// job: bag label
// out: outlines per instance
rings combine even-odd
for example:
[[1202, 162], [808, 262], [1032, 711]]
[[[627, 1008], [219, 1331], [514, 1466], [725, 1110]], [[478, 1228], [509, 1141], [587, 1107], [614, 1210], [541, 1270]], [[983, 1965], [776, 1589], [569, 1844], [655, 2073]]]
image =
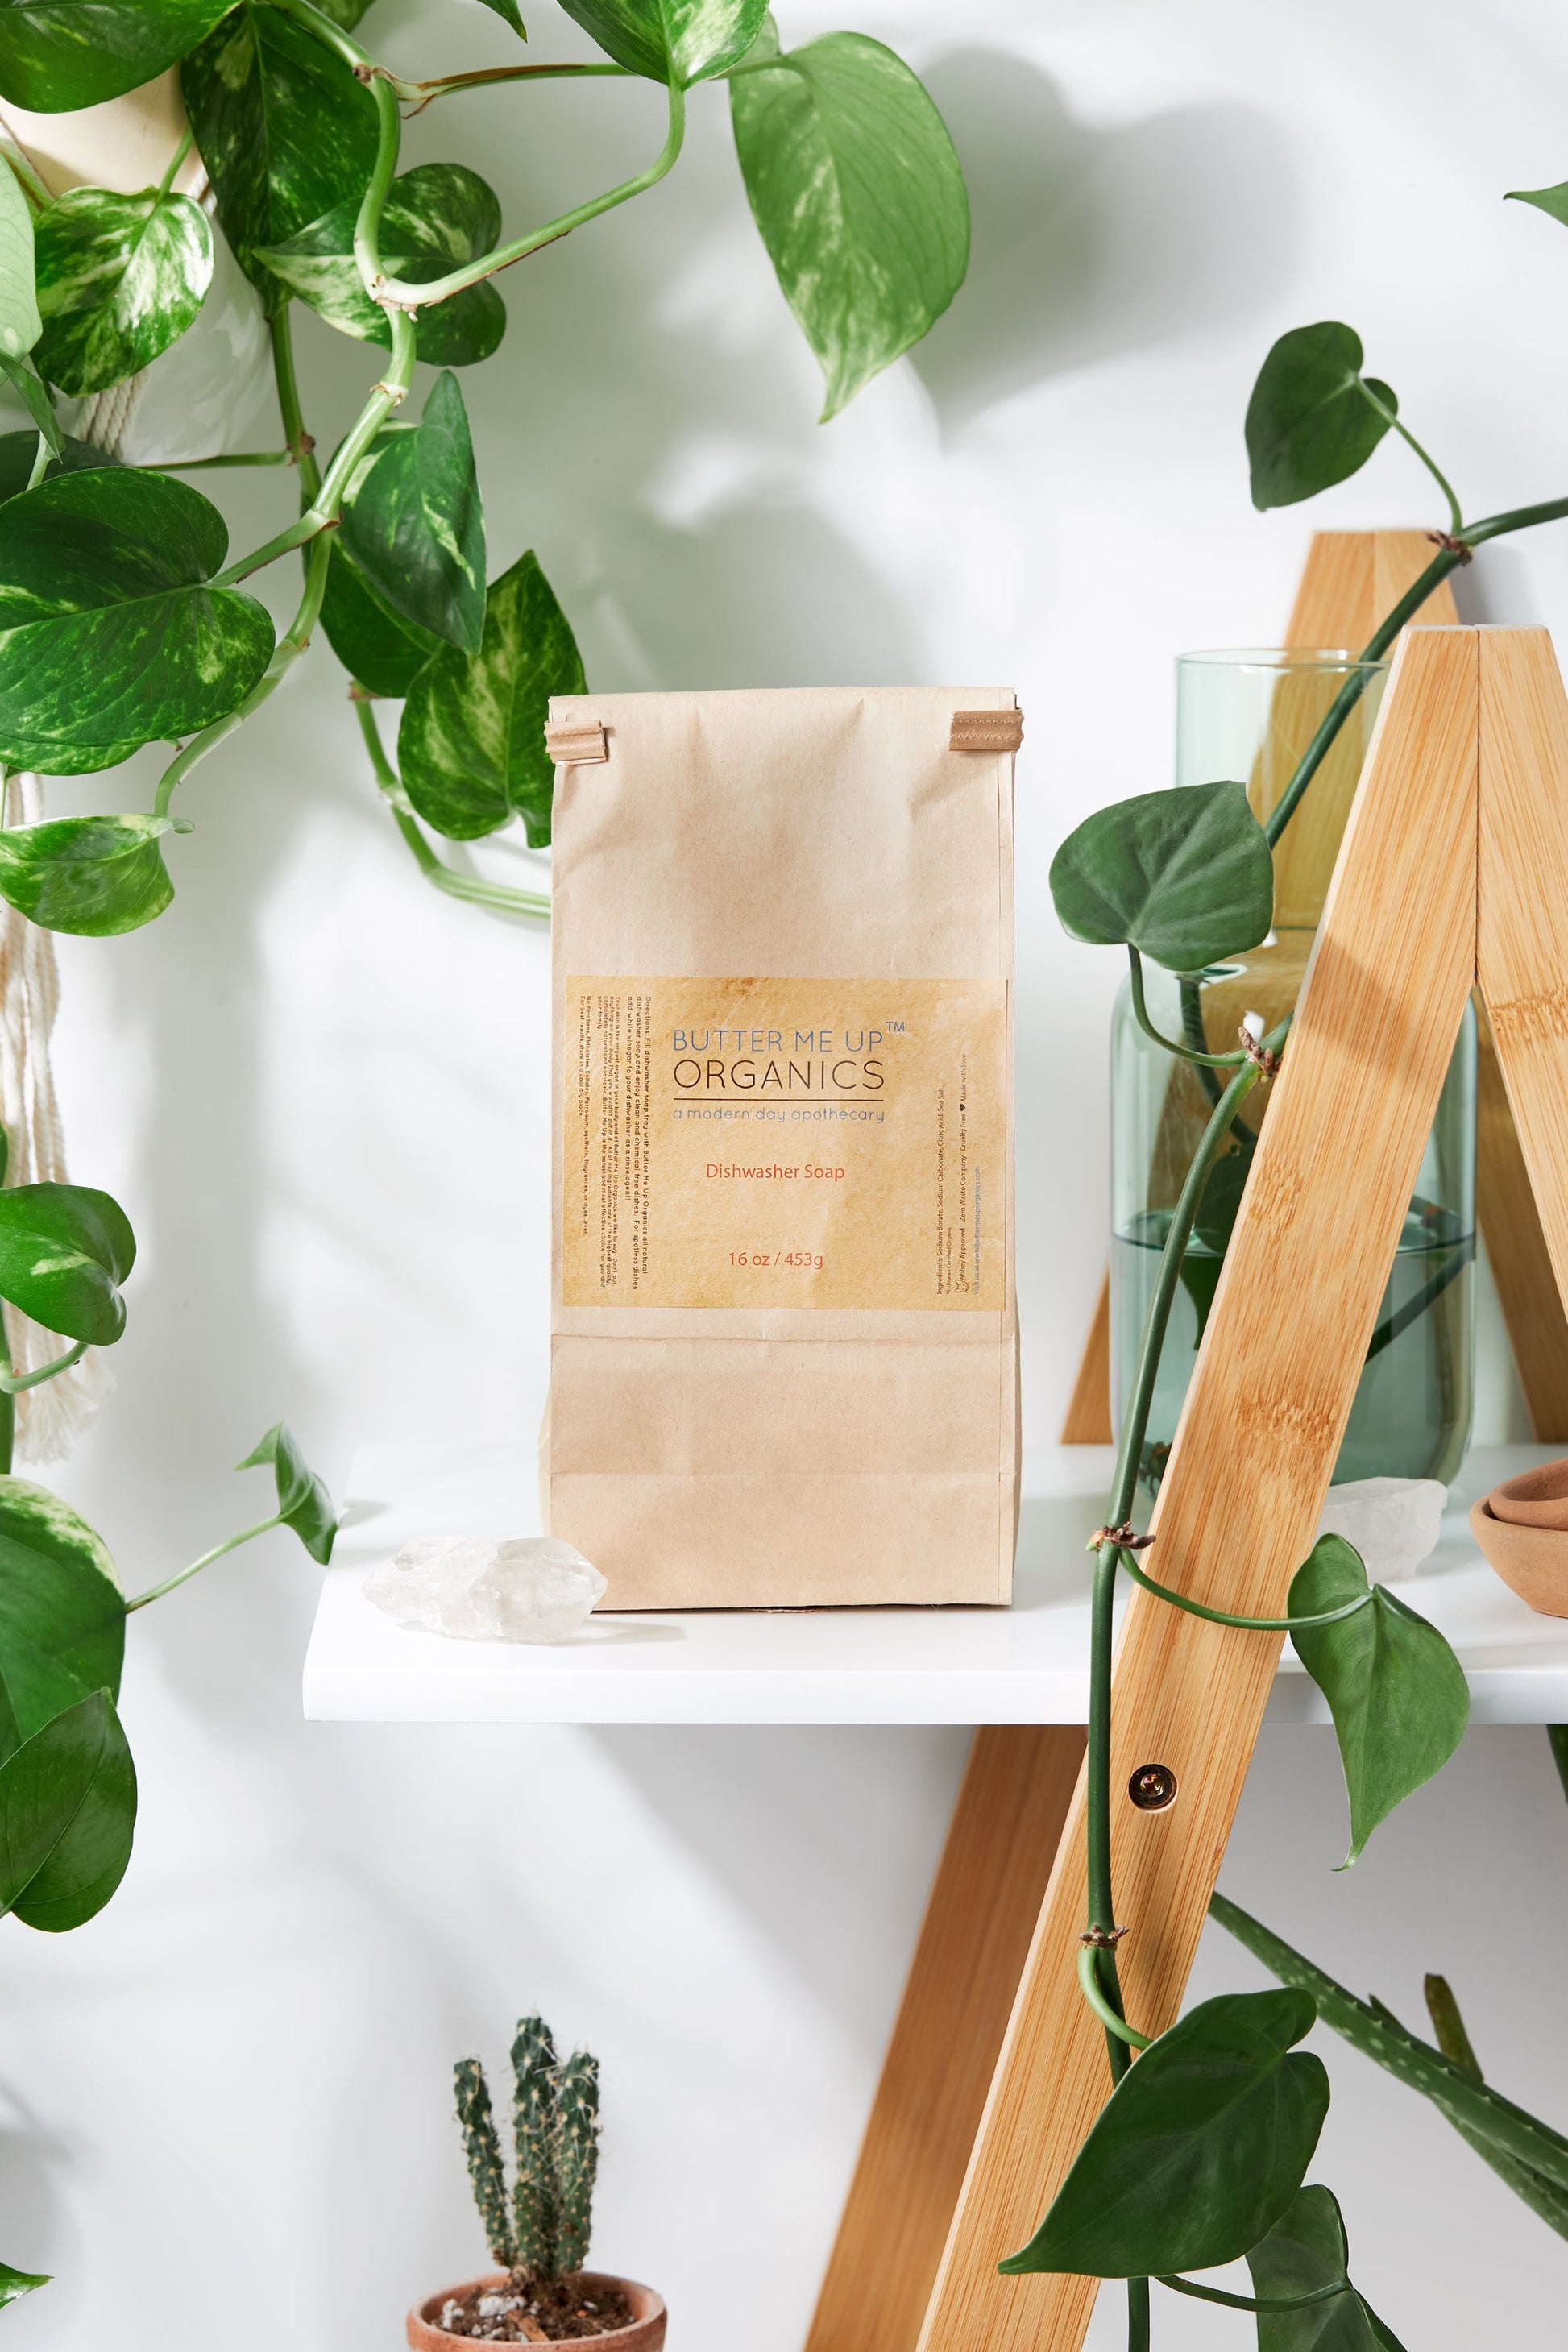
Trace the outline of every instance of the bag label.
[[565, 1306], [799, 1307], [996, 1311], [1005, 1300], [1006, 988], [1001, 982], [567, 977], [564, 1050], [563, 1293]]

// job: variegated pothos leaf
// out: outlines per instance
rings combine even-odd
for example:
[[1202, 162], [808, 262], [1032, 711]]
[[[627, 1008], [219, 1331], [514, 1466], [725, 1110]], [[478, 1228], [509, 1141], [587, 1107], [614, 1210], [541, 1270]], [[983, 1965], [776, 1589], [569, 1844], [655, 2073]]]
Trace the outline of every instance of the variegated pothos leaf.
[[889, 47], [862, 35], [838, 32], [750, 64], [730, 82], [734, 134], [751, 207], [786, 298], [823, 368], [826, 391], [824, 420], [837, 414], [869, 379], [922, 337], [959, 290], [969, 262], [969, 211], [963, 173], [942, 116], [918, 79]]
[[129, 196], [84, 186], [68, 192], [43, 212], [37, 229], [37, 268], [43, 330], [36, 359], [42, 373], [69, 395], [91, 395], [127, 380], [169, 348], [190, 327], [210, 284], [214, 264], [213, 235], [204, 212], [186, 196], [147, 190]]

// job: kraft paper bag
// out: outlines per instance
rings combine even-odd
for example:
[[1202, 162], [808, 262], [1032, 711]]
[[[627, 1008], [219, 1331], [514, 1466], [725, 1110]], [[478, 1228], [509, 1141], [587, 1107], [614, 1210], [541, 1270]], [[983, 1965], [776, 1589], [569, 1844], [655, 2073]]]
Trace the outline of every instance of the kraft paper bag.
[[1014, 696], [1000, 689], [827, 689], [558, 697], [547, 736], [558, 764], [553, 818], [553, 1206], [552, 1382], [541, 1460], [545, 1523], [605, 1572], [607, 1609], [1007, 1602], [1016, 1542], [1018, 1432], [1012, 1161], [1013, 767], [1021, 725]]

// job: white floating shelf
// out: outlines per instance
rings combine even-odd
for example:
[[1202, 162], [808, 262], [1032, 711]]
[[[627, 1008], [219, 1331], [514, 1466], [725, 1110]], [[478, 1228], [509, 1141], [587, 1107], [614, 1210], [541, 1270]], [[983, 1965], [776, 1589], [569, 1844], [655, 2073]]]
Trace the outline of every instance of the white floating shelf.
[[[1082, 1722], [1088, 1715], [1088, 1538], [1100, 1519], [1111, 1465], [1110, 1448], [1052, 1448], [1026, 1465], [1015, 1606], [1008, 1610], [973, 1608], [670, 1612], [596, 1616], [570, 1644], [551, 1647], [459, 1642], [401, 1629], [362, 1597], [366, 1570], [416, 1535], [468, 1529], [520, 1534], [538, 1529], [532, 1457], [521, 1444], [514, 1448], [362, 1447], [353, 1463], [346, 1518], [324, 1586], [304, 1668], [304, 1712], [310, 1719], [350, 1721], [780, 1724], [949, 1724]], [[1438, 1549], [1402, 1592], [1453, 1642], [1470, 1681], [1475, 1721], [1494, 1723], [1568, 1721], [1568, 1622], [1533, 1614], [1494, 1577], [1468, 1538], [1469, 1500], [1553, 1449], [1520, 1446], [1473, 1450], [1455, 1491]], [[1326, 1722], [1326, 1707], [1287, 1646], [1268, 1711], [1272, 1721]]]

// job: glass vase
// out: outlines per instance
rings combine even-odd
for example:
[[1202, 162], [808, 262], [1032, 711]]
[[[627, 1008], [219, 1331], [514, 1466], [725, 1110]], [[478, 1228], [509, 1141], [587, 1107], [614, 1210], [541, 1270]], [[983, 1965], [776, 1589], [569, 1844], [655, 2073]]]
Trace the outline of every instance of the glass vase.
[[[1336, 1482], [1383, 1475], [1453, 1480], [1469, 1439], [1474, 1384], [1475, 1016], [1467, 1006], [1333, 1475]], [[1249, 1015], [1269, 1031], [1295, 1004], [1382, 693], [1386, 665], [1368, 665], [1365, 689], [1276, 849], [1275, 927], [1262, 945], [1185, 982], [1145, 962], [1146, 1007], [1155, 1028], [1210, 1053], [1230, 1052]], [[1179, 1189], [1225, 1078], [1169, 1054], [1139, 1026], [1124, 981], [1112, 1025], [1111, 1392], [1113, 1422], [1119, 1437], [1166, 1233]], [[1329, 704], [1358, 664], [1343, 651], [1184, 655], [1177, 663], [1177, 783], [1240, 778], [1260, 820], [1276, 805]], [[1252, 1151], [1273, 1087], [1264, 1079], [1246, 1099], [1229, 1148], [1212, 1171], [1189, 1246], [1164, 1342], [1140, 1469], [1145, 1489], [1156, 1492], [1206, 1320]], [[1354, 1149], [1352, 1137], [1326, 1139], [1329, 1150]]]

